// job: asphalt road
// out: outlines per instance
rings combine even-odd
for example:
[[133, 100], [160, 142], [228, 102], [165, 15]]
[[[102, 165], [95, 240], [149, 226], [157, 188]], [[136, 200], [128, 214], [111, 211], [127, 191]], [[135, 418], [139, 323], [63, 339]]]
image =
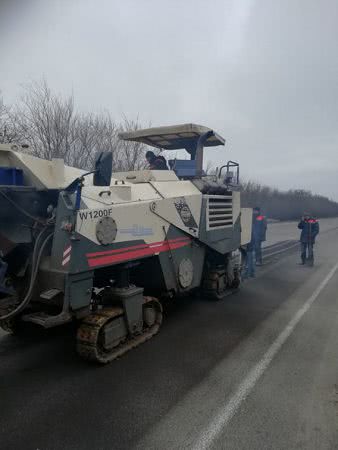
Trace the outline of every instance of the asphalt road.
[[[256, 279], [245, 283], [241, 291], [222, 302], [212, 302], [196, 298], [185, 299], [174, 306], [165, 319], [159, 335], [119, 360], [105, 367], [91, 366], [79, 360], [75, 352], [74, 332], [72, 328], [52, 330], [23, 340], [7, 335], [0, 336], [0, 449], [207, 449], [338, 449], [338, 443], [338, 230], [336, 221], [321, 223], [323, 231], [316, 246], [316, 263], [314, 268], [297, 266], [298, 255], [291, 252], [262, 267]], [[287, 224], [280, 238], [284, 241], [296, 224]], [[281, 233], [273, 229], [281, 224], [270, 226], [270, 233]]]

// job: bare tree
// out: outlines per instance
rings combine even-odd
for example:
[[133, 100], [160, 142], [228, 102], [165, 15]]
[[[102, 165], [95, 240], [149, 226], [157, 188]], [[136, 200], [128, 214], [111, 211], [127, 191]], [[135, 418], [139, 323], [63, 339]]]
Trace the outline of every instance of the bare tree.
[[18, 136], [16, 135], [15, 128], [13, 125], [11, 118], [11, 111], [9, 107], [5, 104], [1, 95], [0, 96], [0, 143], [9, 143], [14, 142], [18, 140]]
[[20, 141], [24, 141], [30, 145], [32, 153], [37, 156], [48, 159], [55, 158], [64, 158], [67, 162], [67, 157], [70, 152], [74, 137], [73, 129], [76, 122], [76, 118], [74, 112], [74, 102], [72, 94], [65, 99], [52, 93], [46, 81], [46, 79], [39, 82], [33, 82], [25, 86], [25, 91], [21, 98], [21, 102], [14, 109], [11, 115], [13, 125]]
[[125, 119], [120, 123], [116, 125], [108, 111], [100, 115], [86, 114], [77, 117], [76, 123], [74, 129], [75, 139], [69, 157], [69, 164], [88, 169], [93, 166], [96, 154], [101, 151], [111, 151], [113, 158], [113, 167], [114, 171], [136, 170], [140, 168], [144, 165], [144, 161], [145, 145], [141, 143], [121, 141], [117, 135], [123, 131], [133, 131], [140, 127], [139, 122]]
[[111, 151], [113, 155], [113, 165], [115, 167], [117, 159], [116, 152], [117, 127], [113, 122], [109, 114], [95, 115], [91, 114], [85, 114], [77, 115], [72, 131], [73, 135], [72, 144], [67, 160], [68, 164], [82, 168], [89, 169], [93, 167], [96, 154], [100, 151]]
[[312, 214], [319, 217], [334, 217], [338, 216], [338, 203], [325, 197], [313, 194], [309, 191], [301, 190], [296, 190], [280, 191], [275, 188], [271, 188], [252, 181], [242, 182], [242, 205], [251, 207], [260, 206], [266, 215], [271, 218], [281, 220], [288, 220], [297, 219], [302, 215], [304, 211], [308, 211]]
[[[117, 145], [118, 145], [119, 161], [120, 170], [138, 170], [145, 167], [145, 159], [146, 145], [140, 142], [124, 141], [118, 140]], [[140, 123], [138, 118], [135, 120], [131, 120], [125, 117], [124, 117], [122, 122], [118, 126], [118, 133], [122, 132], [135, 131], [140, 128]]]
[[19, 103], [13, 110], [10, 116], [12, 125], [19, 142], [29, 143], [32, 154], [45, 159], [58, 158], [63, 158], [66, 164], [86, 169], [92, 169], [96, 154], [100, 151], [111, 151], [113, 156], [113, 167], [115, 171], [132, 170], [141, 168], [144, 164], [145, 144], [120, 141], [117, 134], [122, 131], [133, 131], [140, 127], [139, 120], [130, 120], [125, 117], [120, 123], [115, 123], [108, 111], [100, 114], [84, 113], [80, 114], [75, 111], [73, 96], [63, 97], [54, 94], [49, 87], [45, 79], [39, 82], [32, 82], [24, 87], [24, 92]]

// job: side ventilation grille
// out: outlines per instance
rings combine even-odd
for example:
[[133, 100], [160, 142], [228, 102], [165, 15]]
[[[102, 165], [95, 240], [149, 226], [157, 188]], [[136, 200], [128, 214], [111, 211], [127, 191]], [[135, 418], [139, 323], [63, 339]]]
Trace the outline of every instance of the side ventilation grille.
[[227, 195], [207, 196], [207, 209], [206, 213], [207, 221], [207, 230], [209, 231], [233, 226], [232, 205], [232, 192]]

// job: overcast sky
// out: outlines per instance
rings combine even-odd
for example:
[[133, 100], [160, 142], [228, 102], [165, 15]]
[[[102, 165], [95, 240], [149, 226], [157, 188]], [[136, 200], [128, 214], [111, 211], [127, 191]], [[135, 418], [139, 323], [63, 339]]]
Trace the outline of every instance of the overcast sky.
[[6, 102], [15, 102], [20, 92], [20, 84], [44, 76], [55, 91], [68, 94], [73, 90], [78, 108], [84, 111], [108, 109], [117, 120], [124, 114], [131, 118], [139, 117], [144, 124], [161, 125], [192, 122], [212, 127], [227, 139], [226, 148], [205, 150], [216, 166], [228, 158], [240, 161], [243, 176], [284, 189], [302, 187], [338, 199], [338, 0], [51, 0], [0, 0], [0, 89]]

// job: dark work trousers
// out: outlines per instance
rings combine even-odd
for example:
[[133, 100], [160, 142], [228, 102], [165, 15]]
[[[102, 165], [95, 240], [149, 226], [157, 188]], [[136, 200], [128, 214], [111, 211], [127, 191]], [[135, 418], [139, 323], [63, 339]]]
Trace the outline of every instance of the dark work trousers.
[[309, 261], [313, 261], [314, 257], [313, 252], [313, 242], [301, 242], [301, 258], [303, 263], [305, 263], [306, 259], [307, 257]]
[[243, 278], [255, 277], [255, 270], [254, 257], [254, 253], [252, 250], [248, 250], [246, 254], [245, 267]]
[[255, 253], [255, 257], [256, 263], [262, 264], [262, 241], [256, 241], [255, 244], [255, 249], [254, 247]]

